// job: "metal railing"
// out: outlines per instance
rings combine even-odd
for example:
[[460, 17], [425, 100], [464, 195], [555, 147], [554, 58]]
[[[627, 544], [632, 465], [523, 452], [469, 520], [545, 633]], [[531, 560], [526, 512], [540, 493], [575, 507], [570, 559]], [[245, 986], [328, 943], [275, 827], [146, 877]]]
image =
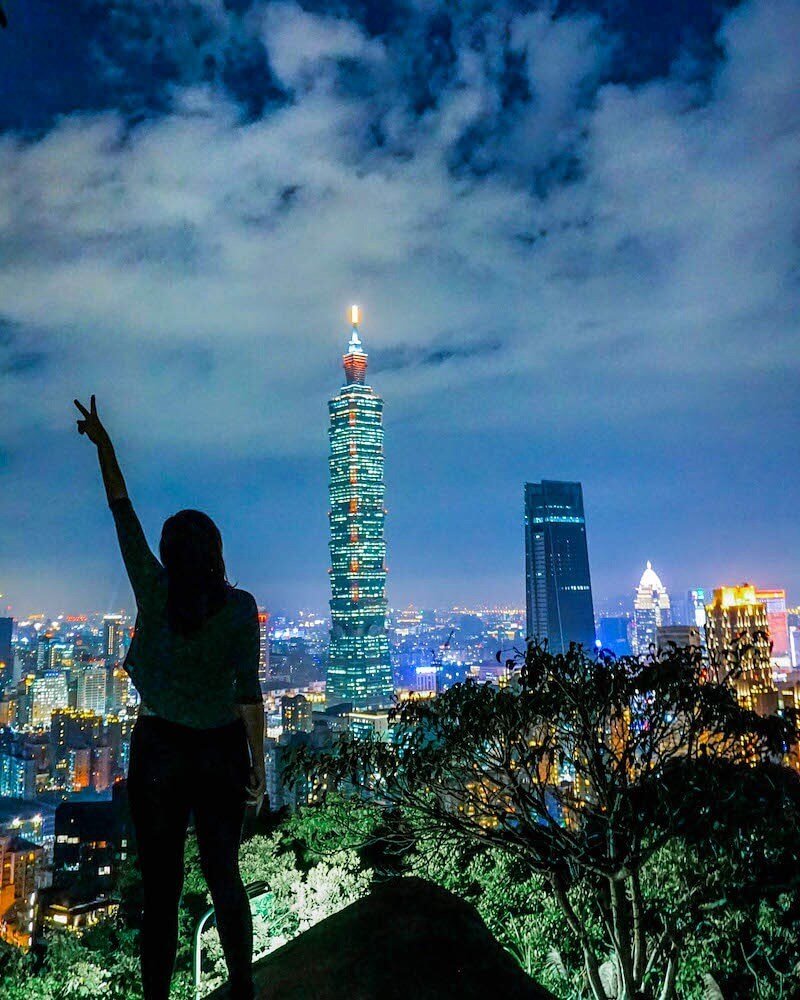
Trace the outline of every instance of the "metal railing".
[[[200, 1000], [201, 992], [202, 962], [202, 934], [207, 923], [214, 913], [213, 905], [203, 914], [196, 927], [194, 937], [194, 992], [196, 999]], [[244, 887], [249, 901], [270, 893], [270, 885], [262, 880], [249, 883]]]

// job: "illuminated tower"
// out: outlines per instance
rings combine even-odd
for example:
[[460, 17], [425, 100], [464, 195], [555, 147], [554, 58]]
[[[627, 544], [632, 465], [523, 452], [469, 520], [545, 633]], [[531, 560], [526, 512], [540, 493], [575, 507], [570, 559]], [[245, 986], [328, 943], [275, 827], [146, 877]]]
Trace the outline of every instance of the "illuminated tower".
[[634, 606], [633, 651], [636, 655], [645, 656], [656, 646], [658, 629], [672, 624], [669, 594], [649, 561], [637, 587]]
[[367, 358], [358, 333], [359, 311], [354, 305], [351, 312], [352, 330], [348, 351], [343, 357], [346, 382], [329, 403], [330, 476], [331, 636], [327, 682], [328, 704], [349, 702], [358, 708], [388, 705], [394, 695], [386, 629], [384, 510], [383, 401], [366, 382]]
[[761, 714], [770, 714], [776, 710], [777, 698], [772, 675], [768, 611], [767, 605], [758, 599], [758, 594], [752, 585], [746, 583], [736, 587], [723, 587], [715, 590], [713, 603], [707, 605], [706, 639], [712, 673], [716, 680], [729, 679], [736, 691], [737, 697], [742, 705]]

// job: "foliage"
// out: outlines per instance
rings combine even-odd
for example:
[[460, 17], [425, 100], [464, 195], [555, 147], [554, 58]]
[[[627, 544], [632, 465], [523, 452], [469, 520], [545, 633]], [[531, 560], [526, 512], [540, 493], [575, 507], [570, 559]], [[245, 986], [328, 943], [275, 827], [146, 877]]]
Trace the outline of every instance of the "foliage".
[[[306, 815], [304, 810], [271, 836], [255, 836], [242, 845], [240, 852], [240, 869], [245, 883], [264, 881], [269, 887], [269, 896], [260, 904], [254, 900], [254, 954], [256, 958], [268, 953], [319, 921], [336, 912], [366, 893], [373, 874], [363, 866], [356, 851], [347, 847], [329, 851], [323, 857], [320, 850], [322, 843], [332, 846], [329, 828], [338, 815], [334, 806], [329, 815]], [[208, 964], [213, 968], [206, 985], [209, 989], [221, 982], [225, 974], [224, 961], [216, 930], [212, 929], [204, 935], [204, 948], [208, 948]], [[365, 833], [368, 828], [366, 818], [360, 829]]]
[[43, 954], [15, 952], [6, 955], [0, 964], [0, 995], [5, 1000], [87, 1000], [101, 995], [112, 1000], [133, 1000], [141, 996], [135, 936], [115, 919], [105, 919], [81, 936], [65, 930], [54, 930], [48, 933], [47, 946]]
[[[253, 900], [255, 955], [265, 954], [366, 893], [373, 876], [353, 846], [376, 825], [376, 814], [367, 810], [354, 811], [344, 802], [338, 810], [334, 801], [330, 810], [319, 812], [301, 811], [269, 836], [255, 836], [241, 845], [240, 865], [244, 883], [265, 880], [271, 888], [269, 899]], [[121, 898], [119, 917], [104, 919], [79, 935], [65, 930], [48, 930], [42, 950], [26, 954], [0, 943], [0, 996], [5, 1000], [82, 1000], [102, 996], [114, 1000], [137, 1000], [141, 995], [137, 945], [141, 903], [141, 882], [135, 864], [129, 863], [121, 869], [117, 888]], [[186, 846], [184, 889], [179, 916], [179, 949], [171, 995], [174, 1000], [188, 1000], [193, 996], [192, 961], [194, 929], [211, 902], [200, 865], [196, 840], [190, 836]], [[206, 990], [218, 985], [224, 977], [224, 962], [216, 929], [204, 934]], [[337, 844], [336, 830], [345, 814], [353, 814], [352, 839]]]
[[[594, 1000], [606, 1000], [608, 981], [615, 980], [615, 996], [629, 1000], [643, 996], [675, 997], [693, 924], [718, 907], [747, 912], [761, 899], [772, 904], [781, 892], [796, 893], [800, 876], [800, 847], [794, 834], [800, 814], [800, 784], [795, 773], [777, 763], [796, 736], [792, 718], [758, 716], [740, 705], [730, 684], [710, 681], [698, 650], [674, 648], [648, 659], [591, 657], [576, 645], [562, 656], [532, 644], [506, 688], [466, 682], [431, 700], [411, 700], [396, 708], [394, 742], [343, 736], [334, 749], [317, 756], [302, 750], [294, 767], [324, 774], [329, 785], [347, 785], [402, 811], [426, 848], [443, 840], [493, 847], [538, 873], [556, 905], [582, 958], [586, 987]], [[684, 894], [670, 898], [676, 883], [656, 874], [672, 846], [702, 847], [711, 860], [699, 877], [678, 879]]]

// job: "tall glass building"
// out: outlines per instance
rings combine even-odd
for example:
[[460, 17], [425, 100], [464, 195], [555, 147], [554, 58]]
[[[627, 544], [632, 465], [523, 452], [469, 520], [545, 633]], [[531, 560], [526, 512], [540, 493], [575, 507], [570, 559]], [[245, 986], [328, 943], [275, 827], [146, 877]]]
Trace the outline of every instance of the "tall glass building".
[[390, 705], [393, 689], [386, 625], [384, 507], [383, 401], [366, 382], [367, 359], [358, 332], [359, 308], [352, 307], [352, 331], [348, 351], [344, 356], [345, 384], [329, 402], [330, 477], [331, 635], [326, 689], [328, 705], [349, 702], [357, 709]]
[[551, 653], [567, 652], [571, 642], [581, 643], [591, 655], [595, 648], [595, 629], [582, 490], [580, 482], [543, 481], [525, 484], [526, 598], [528, 638], [546, 642]]

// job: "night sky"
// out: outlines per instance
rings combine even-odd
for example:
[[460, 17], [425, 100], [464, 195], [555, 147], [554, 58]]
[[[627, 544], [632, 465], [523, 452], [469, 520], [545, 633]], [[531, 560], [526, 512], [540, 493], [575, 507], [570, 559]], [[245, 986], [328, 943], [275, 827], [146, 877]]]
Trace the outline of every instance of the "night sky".
[[392, 0], [286, 3], [239, 0], [4, 0], [10, 27], [0, 35], [0, 468], [0, 588], [17, 613], [114, 608], [130, 601], [91, 447], [74, 432], [71, 398], [96, 393], [146, 529], [155, 543], [163, 517], [186, 505], [208, 510], [223, 530], [230, 576], [272, 608], [325, 605], [327, 590], [327, 398], [339, 388], [349, 303], [360, 302], [372, 383], [386, 401], [389, 604], [516, 603], [523, 601], [522, 483], [545, 477], [583, 481], [595, 597], [632, 591], [648, 558], [672, 591], [749, 579], [800, 596], [799, 475], [800, 4], [793, 0], [754, 0], [739, 4], [618, 0], [561, 3]]

